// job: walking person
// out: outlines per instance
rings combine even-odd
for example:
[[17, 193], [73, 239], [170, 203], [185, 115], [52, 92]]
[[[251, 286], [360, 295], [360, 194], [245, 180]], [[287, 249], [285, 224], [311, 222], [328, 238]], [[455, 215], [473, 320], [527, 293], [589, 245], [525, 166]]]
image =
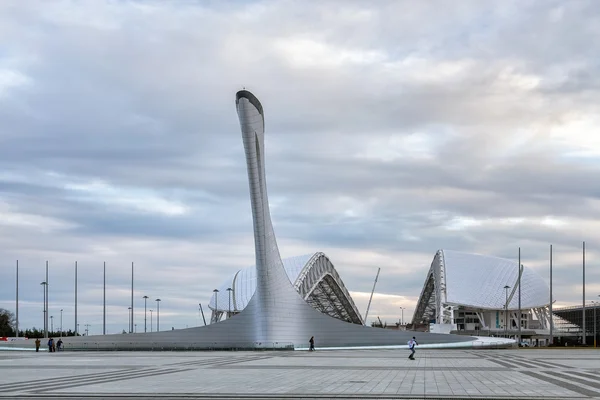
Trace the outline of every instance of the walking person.
[[415, 360], [414, 356], [415, 352], [415, 346], [418, 345], [418, 344], [415, 337], [412, 338], [412, 339], [408, 341], [408, 346], [411, 351], [411, 353], [408, 358], [412, 360]]
[[63, 350], [62, 345], [63, 343], [61, 338], [60, 337], [56, 345], [57, 351], [59, 351], [59, 352]]
[[41, 341], [38, 339], [40, 338], [36, 338], [35, 342], [35, 346], [36, 352], [39, 352], [40, 344], [41, 346]]
[[315, 350], [314, 343], [314, 336], [311, 336], [310, 341], [309, 339], [310, 348], [309, 346], [309, 351], [313, 351]]
[[53, 347], [54, 343], [53, 338], [50, 338], [48, 341], [47, 346], [48, 344], [48, 351], [51, 352], [53, 351]]

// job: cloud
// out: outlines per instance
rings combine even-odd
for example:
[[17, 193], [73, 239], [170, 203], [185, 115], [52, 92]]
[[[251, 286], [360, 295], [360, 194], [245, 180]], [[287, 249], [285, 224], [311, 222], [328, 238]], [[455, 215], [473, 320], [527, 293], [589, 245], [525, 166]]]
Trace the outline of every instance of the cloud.
[[[515, 258], [520, 245], [526, 263], [546, 277], [549, 243], [556, 245], [555, 295], [561, 304], [577, 304], [581, 240], [587, 240], [589, 261], [598, 256], [599, 193], [594, 183], [599, 167], [600, 144], [593, 134], [598, 130], [600, 45], [589, 38], [598, 36], [600, 8], [594, 1], [565, 2], [551, 1], [484, 3], [469, 0], [444, 11], [430, 4], [399, 1], [381, 2], [376, 8], [363, 2], [325, 2], [277, 1], [199, 3], [144, 1], [80, 3], [65, 0], [51, 3], [6, 1], [0, 8], [0, 167], [0, 251], [5, 279], [0, 280], [0, 306], [10, 308], [14, 305], [13, 260], [21, 264], [21, 326], [41, 326], [40, 288], [46, 259], [51, 265], [51, 313], [62, 307], [65, 321], [73, 326], [74, 261], [80, 262], [80, 321], [91, 324], [93, 333], [100, 332], [102, 263], [108, 262], [109, 332], [126, 329], [131, 261], [136, 264], [136, 309], [140, 312], [143, 294], [161, 298], [161, 325], [181, 327], [199, 323], [198, 303], [206, 303], [213, 289], [235, 270], [255, 263], [245, 161], [234, 104], [234, 92], [244, 87], [254, 92], [265, 106], [267, 176], [274, 223], [283, 257], [323, 250], [330, 257], [364, 313], [364, 293], [370, 293], [377, 266], [383, 268], [370, 314], [394, 322], [403, 306], [408, 320], [436, 249], [445, 248]], [[598, 278], [591, 269], [588, 282]]]

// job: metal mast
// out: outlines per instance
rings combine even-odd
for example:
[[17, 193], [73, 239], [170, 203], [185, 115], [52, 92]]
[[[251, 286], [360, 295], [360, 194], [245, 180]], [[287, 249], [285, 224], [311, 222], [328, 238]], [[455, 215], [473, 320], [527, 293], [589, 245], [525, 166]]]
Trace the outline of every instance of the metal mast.
[[364, 324], [366, 325], [367, 323], [367, 319], [371, 303], [374, 292], [378, 278], [380, 272], [380, 268], [378, 268], [374, 283], [370, 297], [367, 307], [364, 320]]
[[548, 344], [552, 345], [553, 343], [553, 312], [552, 279], [552, 245], [550, 245], [550, 297], [549, 316], [550, 322], [549, 320], [550, 325], [549, 329], [550, 337], [550, 343]]

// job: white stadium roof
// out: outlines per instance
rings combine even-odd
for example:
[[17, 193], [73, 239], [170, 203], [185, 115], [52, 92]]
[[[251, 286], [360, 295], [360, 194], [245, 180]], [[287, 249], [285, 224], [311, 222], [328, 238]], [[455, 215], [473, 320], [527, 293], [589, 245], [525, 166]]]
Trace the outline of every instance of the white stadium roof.
[[[285, 271], [291, 283], [304, 300], [316, 309], [335, 318], [358, 324], [363, 324], [361, 316], [348, 291], [332, 263], [323, 252], [315, 253], [282, 259]], [[218, 287], [218, 292], [213, 292], [208, 307], [213, 311], [210, 322], [217, 322], [223, 314], [240, 312], [247, 306], [256, 289], [256, 269], [254, 265], [240, 270], [230, 277]]]
[[[218, 299], [217, 303], [214, 291], [209, 303], [209, 308], [213, 310], [218, 306], [220, 311], [228, 311], [229, 303], [229, 299], [227, 289], [232, 287], [231, 311], [241, 311], [247, 306], [256, 288], [256, 269], [254, 265], [240, 270], [230, 277], [218, 287]], [[294, 283], [303, 269], [314, 254], [309, 254], [282, 259], [285, 270], [290, 281]]]
[[[421, 322], [434, 319], [440, 315], [444, 306], [459, 306], [484, 310], [504, 310], [506, 299], [508, 293], [508, 309], [518, 310], [518, 263], [514, 260], [448, 250], [438, 250], [430, 267], [412, 322]], [[521, 277], [521, 309], [528, 309], [547, 306], [549, 302], [549, 288], [544, 279], [536, 271], [524, 266]], [[503, 287], [509, 286], [508, 292]]]

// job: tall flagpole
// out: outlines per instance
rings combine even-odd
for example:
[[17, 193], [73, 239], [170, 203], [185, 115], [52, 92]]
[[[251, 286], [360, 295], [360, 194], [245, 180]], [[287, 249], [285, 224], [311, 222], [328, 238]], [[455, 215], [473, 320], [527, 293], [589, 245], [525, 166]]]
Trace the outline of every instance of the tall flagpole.
[[582, 290], [583, 298], [583, 305], [582, 310], [583, 314], [582, 333], [582, 344], [585, 345], [586, 343], [586, 324], [585, 303], [585, 240], [583, 243], [583, 261], [582, 265], [583, 269], [583, 292]]
[[106, 333], [106, 262], [104, 262], [103, 267], [104, 272], [103, 293], [103, 335], [107, 334]]
[[552, 283], [552, 245], [550, 245], [550, 300], [549, 298], [550, 304], [549, 310], [550, 328], [550, 345], [553, 345], [553, 304]]
[[76, 337], [78, 334], [78, 330], [77, 315], [78, 315], [77, 302], [77, 261], [75, 261], [75, 325], [74, 329], [75, 335]]
[[45, 296], [45, 307], [46, 311], [45, 318], [45, 338], [48, 338], [48, 330], [49, 324], [48, 325], [49, 306], [48, 308], [49, 303], [48, 299], [49, 295], [49, 291], [48, 288], [49, 284], [48, 275], [48, 261], [46, 261], [46, 275]]
[[134, 264], [132, 261], [131, 268], [131, 321], [130, 332], [133, 333], [134, 321]]
[[16, 264], [16, 337], [19, 337], [19, 264], [17, 259]]
[[521, 250], [519, 246], [518, 257], [518, 310], [518, 314], [519, 312], [518, 321], [518, 330], [519, 346], [521, 342], [521, 287], [521, 276], [522, 272], [521, 261]]

